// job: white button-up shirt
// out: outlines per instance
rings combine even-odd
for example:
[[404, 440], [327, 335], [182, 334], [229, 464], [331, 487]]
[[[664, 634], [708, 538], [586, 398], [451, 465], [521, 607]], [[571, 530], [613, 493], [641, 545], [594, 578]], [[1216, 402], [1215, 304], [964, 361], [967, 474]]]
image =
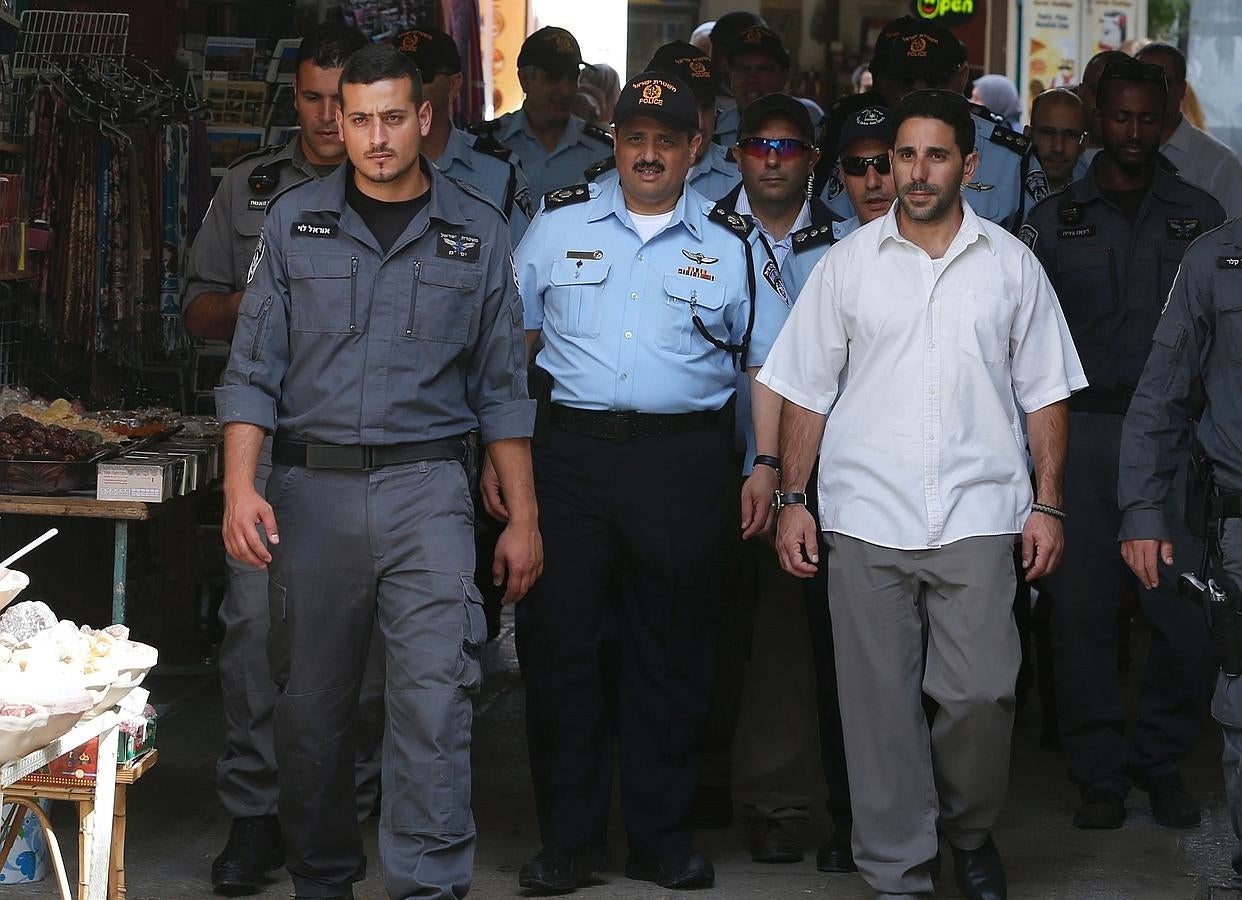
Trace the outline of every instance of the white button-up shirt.
[[1184, 116], [1180, 123], [1160, 150], [1177, 168], [1179, 177], [1215, 196], [1230, 217], [1242, 216], [1242, 162], [1230, 147], [1192, 125]]
[[894, 209], [853, 233], [825, 254], [805, 286], [757, 379], [798, 406], [828, 415], [820, 453], [819, 499], [822, 528], [886, 547], [907, 550], [934, 548], [971, 536], [1019, 533], [1030, 513], [1032, 495], [1015, 398], [1028, 413], [1068, 397], [1087, 383], [1055, 294], [1034, 254], [1003, 228], [978, 217], [966, 203], [961, 229], [936, 266], [923, 250], [899, 234]]

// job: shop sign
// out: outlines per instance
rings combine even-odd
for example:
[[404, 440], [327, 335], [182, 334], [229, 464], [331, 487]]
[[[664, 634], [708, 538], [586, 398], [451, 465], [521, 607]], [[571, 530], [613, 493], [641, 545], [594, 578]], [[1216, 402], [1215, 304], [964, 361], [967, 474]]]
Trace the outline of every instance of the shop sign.
[[915, 15], [924, 19], [933, 20], [948, 27], [954, 27], [962, 25], [968, 22], [974, 17], [976, 6], [988, 0], [913, 0], [913, 10]]

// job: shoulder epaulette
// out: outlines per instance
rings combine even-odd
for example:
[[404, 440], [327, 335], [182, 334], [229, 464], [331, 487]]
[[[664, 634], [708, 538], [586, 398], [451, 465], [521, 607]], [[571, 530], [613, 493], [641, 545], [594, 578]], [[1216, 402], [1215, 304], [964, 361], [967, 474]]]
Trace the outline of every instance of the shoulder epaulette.
[[495, 139], [492, 132], [487, 132], [474, 136], [473, 149], [506, 162], [510, 161], [512, 151]]
[[588, 184], [579, 184], [551, 191], [545, 194], [543, 199], [544, 209], [548, 210], [584, 202], [590, 199], [590, 192]]
[[1155, 157], [1157, 163], [1166, 173], [1180, 177], [1180, 173], [1177, 165], [1170, 160], [1166, 155], [1158, 151]]
[[246, 153], [230, 162], [227, 168], [231, 169], [247, 161], [267, 156], [280, 151], [287, 145], [284, 144], [267, 145], [257, 150]]
[[729, 162], [736, 162], [737, 160], [734, 152], [734, 148], [730, 146], [724, 155], [725, 160]]
[[1030, 142], [1028, 138], [1001, 124], [996, 124], [988, 141], [1004, 147], [1020, 155], [1025, 155], [1030, 148]]
[[585, 170], [583, 174], [587, 181], [594, 181], [606, 172], [616, 168], [616, 163], [615, 156], [610, 156], [597, 162]]
[[808, 226], [793, 233], [792, 238], [792, 250], [796, 253], [827, 244], [835, 243], [835, 237], [832, 224]]
[[583, 134], [605, 143], [611, 147], [613, 143], [612, 135], [607, 131], [597, 126], [590, 123], [584, 123], [583, 128]]
[[467, 181], [453, 176], [446, 175], [440, 173], [445, 179], [473, 198], [481, 201], [494, 210], [503, 216], [504, 214], [492, 199], [482, 192], [479, 188]]
[[743, 240], [747, 240], [754, 228], [753, 222], [748, 217], [730, 210], [719, 204], [715, 204], [708, 215], [709, 220], [713, 221], [727, 229]]
[[970, 102], [970, 107], [973, 114], [979, 117], [990, 121], [996, 124], [1004, 124], [1005, 120], [1002, 116], [993, 112], [984, 105]]
[[278, 190], [268, 201], [267, 208], [269, 212], [277, 201], [280, 198], [291, 191], [309, 182], [317, 180], [309, 176]]
[[489, 135], [499, 129], [500, 125], [499, 120], [487, 120], [466, 126], [465, 131], [473, 135]]

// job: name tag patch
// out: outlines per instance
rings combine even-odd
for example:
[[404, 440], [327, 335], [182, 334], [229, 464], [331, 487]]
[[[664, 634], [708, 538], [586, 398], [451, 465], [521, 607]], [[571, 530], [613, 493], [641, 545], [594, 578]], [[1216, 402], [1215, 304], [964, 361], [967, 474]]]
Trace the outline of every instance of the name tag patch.
[[266, 210], [269, 202], [267, 199], [257, 199], [253, 198], [248, 201], [248, 208], [251, 210]]
[[1090, 237], [1095, 235], [1095, 225], [1086, 225], [1073, 228], [1064, 228], [1058, 230], [1058, 237], [1064, 239], [1070, 239]]
[[436, 257], [466, 261], [476, 261], [480, 259], [481, 245], [480, 238], [471, 234], [441, 232], [436, 243]]
[[780, 276], [779, 270], [774, 261], [769, 259], [763, 269], [763, 275], [765, 279], [781, 298], [787, 307], [791, 305], [791, 300]]
[[1216, 267], [1220, 269], [1242, 270], [1242, 257], [1238, 256], [1223, 256], [1217, 258]]
[[333, 239], [337, 237], [337, 226], [333, 224], [324, 224], [301, 222], [294, 222], [291, 227], [291, 237], [307, 237]]
[[604, 256], [603, 250], [599, 249], [595, 250], [566, 250], [566, 259], [585, 260], [601, 260]]
[[716, 277], [706, 270], [695, 266], [686, 266], [677, 269], [678, 274], [699, 278], [708, 281], [714, 281]]
[[1195, 218], [1167, 218], [1166, 223], [1168, 236], [1173, 239], [1188, 240], [1198, 236], [1202, 230], [1200, 220]]

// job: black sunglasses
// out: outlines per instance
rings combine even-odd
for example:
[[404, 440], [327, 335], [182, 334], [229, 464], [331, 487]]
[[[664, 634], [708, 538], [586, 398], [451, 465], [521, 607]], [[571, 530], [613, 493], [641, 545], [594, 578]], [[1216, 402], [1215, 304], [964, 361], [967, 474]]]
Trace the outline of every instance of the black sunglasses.
[[844, 173], [850, 176], [858, 177], [865, 176], [869, 167], [874, 166], [879, 175], [888, 175], [891, 171], [891, 163], [888, 154], [869, 157], [853, 156], [842, 157], [840, 161], [841, 167]]
[[811, 151], [814, 146], [810, 143], [799, 139], [787, 138], [776, 139], [757, 137], [749, 137], [738, 141], [737, 145], [746, 155], [760, 159], [765, 159], [769, 153], [774, 151], [780, 160], [789, 160]]

